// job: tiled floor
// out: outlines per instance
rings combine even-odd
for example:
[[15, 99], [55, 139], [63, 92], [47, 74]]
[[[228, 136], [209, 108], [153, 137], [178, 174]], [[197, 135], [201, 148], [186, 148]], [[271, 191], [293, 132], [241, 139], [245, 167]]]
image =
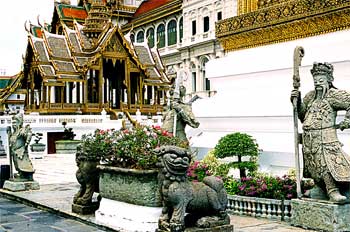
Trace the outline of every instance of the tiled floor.
[[6, 199], [0, 197], [0, 232], [6, 231], [9, 232], [94, 232], [103, 231], [91, 226], [89, 226], [77, 221], [61, 217], [54, 214], [31, 207]]

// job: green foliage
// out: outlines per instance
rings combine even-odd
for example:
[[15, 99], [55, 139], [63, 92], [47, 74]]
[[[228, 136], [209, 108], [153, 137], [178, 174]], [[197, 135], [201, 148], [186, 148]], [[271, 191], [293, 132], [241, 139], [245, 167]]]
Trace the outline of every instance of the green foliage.
[[[282, 177], [266, 175], [267, 174], [258, 174], [251, 177], [244, 177], [238, 180], [232, 178], [225, 181], [224, 184], [228, 194], [232, 195], [236, 195], [256, 197], [264, 198], [277, 199], [287, 199], [296, 198], [296, 180], [295, 176], [287, 175], [282, 176]], [[302, 185], [304, 192], [309, 189], [313, 188], [313, 184], [307, 183]]]
[[220, 163], [218, 159], [216, 158], [214, 153], [214, 149], [213, 149], [209, 151], [207, 155], [206, 154], [201, 162], [201, 163], [207, 165], [209, 172], [213, 175], [221, 178], [224, 179], [227, 177], [230, 167], [230, 164], [224, 164]]
[[235, 195], [247, 196], [264, 198], [279, 199], [290, 199], [296, 196], [296, 184], [295, 180], [286, 175], [281, 178], [272, 176], [264, 175], [259, 175], [254, 177], [244, 177], [239, 180], [233, 179], [228, 180], [224, 184], [228, 194]]
[[[230, 167], [240, 169], [240, 177], [246, 177], [245, 171], [248, 169], [249, 173], [254, 173], [257, 169], [258, 165], [257, 164], [257, 157], [259, 153], [258, 145], [255, 141], [250, 135], [243, 133], [236, 132], [236, 133], [229, 134], [221, 138], [218, 143], [214, 149], [214, 155], [219, 158], [234, 157], [235, 155], [238, 159], [237, 163], [236, 161], [226, 165], [229, 169]], [[242, 157], [250, 155], [249, 161], [242, 161]]]
[[219, 140], [217, 145], [215, 146], [214, 153], [216, 157], [221, 158], [236, 156], [258, 156], [258, 145], [250, 135], [243, 133], [236, 132], [236, 133], [229, 134], [223, 137]]
[[197, 181], [202, 182], [205, 177], [208, 176], [212, 175], [212, 173], [209, 169], [209, 166], [202, 162], [198, 161], [194, 161], [190, 166], [187, 171], [187, 174], [188, 180], [193, 181]]
[[84, 135], [82, 138], [82, 148], [89, 155], [86, 155], [92, 159], [100, 159], [106, 164], [119, 167], [141, 169], [150, 169], [155, 168], [158, 161], [158, 157], [154, 151], [154, 149], [163, 145], [174, 145], [182, 147], [186, 147], [187, 145], [183, 143], [180, 139], [167, 132], [159, 127], [140, 126], [135, 128], [120, 130], [102, 130], [98, 129], [92, 134]]

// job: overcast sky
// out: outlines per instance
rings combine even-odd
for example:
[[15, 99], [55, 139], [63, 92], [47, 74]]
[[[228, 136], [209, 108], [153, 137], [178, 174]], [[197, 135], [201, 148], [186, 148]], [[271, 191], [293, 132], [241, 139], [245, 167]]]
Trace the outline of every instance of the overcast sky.
[[[24, 28], [24, 22], [29, 19], [33, 24], [37, 24], [37, 17], [39, 14], [41, 23], [46, 22], [51, 23], [54, 6], [54, 0], [12, 0], [10, 1], [2, 1], [2, 5], [0, 8], [0, 22], [1, 26], [0, 28], [1, 32], [0, 41], [0, 72], [5, 69], [6, 71], [6, 75], [14, 75], [21, 70], [22, 63], [22, 55], [25, 54], [25, 50], [27, 45], [27, 33]], [[72, 4], [76, 4], [77, 0], [71, 0]]]

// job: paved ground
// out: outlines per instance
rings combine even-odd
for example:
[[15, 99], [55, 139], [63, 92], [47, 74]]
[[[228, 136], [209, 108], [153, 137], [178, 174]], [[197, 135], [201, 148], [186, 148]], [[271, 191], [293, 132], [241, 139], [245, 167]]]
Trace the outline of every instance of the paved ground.
[[104, 231], [96, 228], [96, 227], [87, 225], [78, 221], [58, 216], [55, 214], [51, 213], [32, 207], [13, 201], [6, 199], [0, 197], [0, 232], [6, 231], [11, 232], [26, 232], [36, 231], [45, 232], [100, 232]]
[[[21, 202], [34, 207], [22, 206], [25, 212], [18, 211], [14, 217], [22, 217], [26, 218], [26, 212], [33, 212], [33, 219], [31, 213], [28, 217], [29, 223], [19, 221], [17, 229], [17, 223], [12, 224], [14, 230], [4, 230], [6, 231], [76, 231], [79, 225], [84, 226], [79, 222], [83, 222], [93, 227], [87, 227], [81, 231], [105, 231], [110, 229], [96, 223], [94, 215], [83, 216], [75, 214], [71, 212], [72, 197], [77, 192], [79, 185], [75, 178], [75, 173], [76, 169], [74, 155], [58, 154], [53, 155], [47, 155], [42, 159], [33, 159], [33, 164], [36, 169], [34, 179], [40, 183], [40, 190], [23, 192], [12, 192], [0, 189], [0, 196]], [[278, 232], [301, 232], [312, 231], [290, 226], [287, 222], [274, 221], [250, 217], [232, 215], [231, 222], [235, 228], [235, 232], [263, 232], [267, 231]], [[45, 217], [54, 217], [51, 213], [62, 216], [69, 219], [58, 217], [60, 219], [52, 219], [53, 224], [48, 225], [47, 229], [52, 227], [52, 230], [41, 230], [41, 222], [45, 222]], [[9, 200], [0, 199], [0, 225], [3, 225], [2, 210], [2, 202], [6, 204], [11, 204]], [[27, 224], [34, 227], [29, 230], [23, 230]], [[7, 162], [0, 159], [0, 164]], [[74, 222], [78, 223], [77, 227], [73, 226]], [[72, 226], [73, 229], [71, 230], [66, 226]], [[45, 211], [38, 211], [36, 208], [41, 209]], [[97, 230], [90, 230], [94, 228]], [[5, 211], [4, 215], [7, 215]]]

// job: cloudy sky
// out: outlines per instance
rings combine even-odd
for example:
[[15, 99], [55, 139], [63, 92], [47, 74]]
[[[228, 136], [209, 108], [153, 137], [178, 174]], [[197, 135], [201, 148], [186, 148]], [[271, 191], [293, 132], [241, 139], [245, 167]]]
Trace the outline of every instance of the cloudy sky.
[[[54, 0], [18, 0], [16, 1], [12, 0], [10, 1], [2, 1], [2, 5], [0, 8], [0, 28], [1, 32], [0, 41], [0, 73], [4, 70], [6, 70], [6, 75], [13, 75], [17, 73], [21, 70], [22, 62], [22, 56], [25, 52], [27, 41], [27, 33], [24, 28], [24, 21], [29, 20], [33, 23], [37, 24], [37, 17], [39, 14], [41, 23], [46, 22], [51, 23], [54, 6]], [[72, 4], [76, 4], [76, 0], [71, 0]]]

